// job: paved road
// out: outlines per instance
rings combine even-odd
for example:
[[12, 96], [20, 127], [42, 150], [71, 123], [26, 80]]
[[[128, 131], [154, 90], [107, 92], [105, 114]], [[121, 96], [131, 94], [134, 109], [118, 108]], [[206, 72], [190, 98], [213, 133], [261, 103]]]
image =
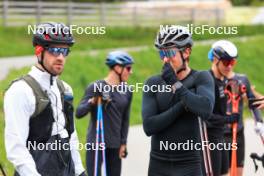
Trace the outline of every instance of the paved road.
[[[128, 150], [129, 154], [127, 158], [123, 162], [122, 172], [122, 176], [147, 176], [147, 171], [149, 159], [150, 143], [150, 138], [146, 137], [144, 133], [141, 125], [138, 126], [134, 126], [130, 128], [128, 140]], [[259, 136], [256, 135], [254, 131], [254, 123], [251, 119], [245, 121], [245, 125], [246, 147], [246, 152], [245, 169], [244, 176], [264, 176], [264, 170], [259, 162], [259, 169], [257, 173], [254, 173], [254, 166], [253, 162], [249, 157], [250, 153], [255, 152], [259, 154], [264, 154], [264, 146], [261, 142]]]
[[8, 72], [12, 69], [16, 69], [23, 68], [23, 67], [33, 65], [35, 62], [36, 64], [36, 58], [33, 56], [19, 56], [21, 57], [17, 57], [1, 58], [0, 61], [0, 80], [2, 80], [7, 76]]
[[[4, 79], [7, 76], [8, 72], [12, 69], [17, 69], [22, 68], [26, 66], [30, 66], [35, 64], [37, 62], [36, 57], [36, 56], [31, 55], [33, 56], [28, 56], [10, 57], [6, 57], [0, 58], [0, 81]], [[81, 54], [84, 55], [88, 55], [95, 56], [99, 54], [99, 53], [103, 51], [106, 52], [116, 50], [116, 48], [112, 48], [114, 49], [105, 49], [101, 50], [99, 49], [95, 49], [91, 51], [81, 51]], [[119, 48], [118, 48], [119, 50], [132, 51], [140, 51], [148, 49], [148, 46], [137, 46], [137, 47]]]
[[[17, 69], [32, 65], [35, 63], [36, 63], [36, 57], [32, 55], [32, 56], [9, 57], [7, 58], [0, 58], [0, 81], [4, 79], [7, 75], [9, 71], [9, 70], [14, 68]], [[85, 55], [89, 55], [94, 56], [98, 55], [101, 51], [107, 52], [115, 50], [123, 50], [128, 52], [132, 51], [133, 52], [137, 51], [141, 51], [149, 49], [149, 46], [143, 45], [144, 46], [128, 47], [120, 48], [100, 49], [96, 49], [89, 51], [82, 51], [78, 54]], [[256, 37], [252, 36], [248, 36], [250, 37], [244, 36], [246, 37], [236, 37], [232, 38], [232, 41], [238, 41], [245, 42]], [[205, 40], [197, 41], [196, 40], [195, 45], [210, 45], [216, 41], [216, 40], [211, 39], [213, 40]]]

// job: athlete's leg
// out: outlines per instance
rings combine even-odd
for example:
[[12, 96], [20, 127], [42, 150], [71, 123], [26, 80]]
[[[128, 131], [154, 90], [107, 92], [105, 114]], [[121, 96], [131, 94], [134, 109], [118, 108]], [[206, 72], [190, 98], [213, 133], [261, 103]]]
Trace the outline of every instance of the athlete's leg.
[[[86, 153], [86, 165], [88, 176], [94, 176], [95, 159], [95, 150], [87, 150]], [[101, 175], [101, 161], [102, 163], [101, 157], [102, 159], [101, 154], [102, 156], [101, 152], [102, 153], [100, 149], [98, 152], [98, 167], [97, 171], [98, 175]]]
[[[221, 173], [222, 157], [222, 151], [217, 149], [218, 148], [213, 149], [215, 150], [210, 150], [211, 159], [213, 172], [213, 175], [220, 175]], [[216, 144], [221, 143], [224, 141], [222, 140], [221, 139], [214, 136], [212, 136], [208, 135], [208, 136], [210, 143], [212, 143], [216, 146], [218, 145]]]
[[119, 149], [117, 148], [113, 148], [115, 149], [107, 149], [106, 152], [106, 160], [107, 176], [120, 176], [121, 174], [121, 159], [119, 157]]

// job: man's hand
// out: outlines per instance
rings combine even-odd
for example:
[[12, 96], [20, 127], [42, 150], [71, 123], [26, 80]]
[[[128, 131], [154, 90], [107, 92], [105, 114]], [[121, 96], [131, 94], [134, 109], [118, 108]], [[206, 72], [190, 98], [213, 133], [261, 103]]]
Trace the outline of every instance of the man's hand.
[[119, 153], [119, 157], [120, 159], [128, 157], [127, 156], [127, 149], [125, 144], [123, 144], [120, 146]]
[[104, 92], [100, 93], [96, 93], [96, 96], [89, 99], [88, 102], [88, 103], [93, 105], [97, 105], [98, 101], [98, 97], [102, 97], [103, 102], [108, 103], [112, 100], [111, 99], [110, 92]]
[[178, 80], [176, 76], [176, 74], [173, 68], [172, 67], [169, 63], [165, 63], [163, 66], [161, 76], [164, 81], [165, 81], [167, 85], [174, 85]]

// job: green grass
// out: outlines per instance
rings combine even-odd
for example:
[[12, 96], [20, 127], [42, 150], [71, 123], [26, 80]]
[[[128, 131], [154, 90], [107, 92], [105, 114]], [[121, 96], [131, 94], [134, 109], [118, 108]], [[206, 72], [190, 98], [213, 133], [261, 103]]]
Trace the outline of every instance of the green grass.
[[[106, 52], [101, 52], [96, 56], [82, 55], [77, 51], [73, 51], [68, 60], [62, 78], [72, 86], [74, 90], [75, 100], [74, 102], [75, 106], [79, 103], [80, 99], [83, 95], [84, 90], [87, 84], [95, 80], [104, 78], [108, 71], [108, 70], [104, 63]], [[263, 79], [262, 75], [264, 74], [263, 64], [261, 56], [263, 56], [264, 52], [263, 47], [259, 44], [264, 42], [264, 35], [252, 38], [245, 42], [234, 42], [237, 44], [239, 52], [239, 60], [235, 71], [247, 74], [253, 85], [256, 85], [256, 89], [263, 94], [264, 86], [262, 83]], [[129, 82], [130, 84], [143, 83], [146, 78], [152, 75], [160, 72], [162, 63], [159, 58], [157, 53], [153, 47], [149, 47], [149, 49], [138, 52], [132, 52], [131, 54], [135, 59], [136, 63], [133, 68], [133, 73]], [[191, 66], [196, 69], [206, 70], [210, 67], [210, 63], [207, 58], [207, 53], [210, 47], [209, 45], [207, 46], [195, 45], [192, 52], [191, 61]], [[4, 128], [3, 111], [3, 98], [0, 102], [0, 161], [4, 166], [10, 176], [13, 170], [12, 165], [6, 160], [3, 139]], [[142, 92], [137, 93], [134, 93], [131, 114], [131, 119], [130, 121], [131, 125], [142, 123], [141, 116], [141, 108]], [[10, 82], [12, 80], [22, 74], [26, 74], [30, 68], [28, 67], [21, 70], [13, 70], [5, 80], [0, 82], [0, 91], [3, 92]], [[87, 127], [89, 118], [84, 118], [80, 120], [76, 120], [76, 125], [80, 141], [84, 143], [85, 141]], [[85, 158], [85, 151], [81, 151], [83, 162]]]
[[[160, 27], [151, 27], [147, 28], [135, 27], [126, 28], [122, 27], [116, 28], [110, 27], [106, 27], [106, 34], [102, 35], [75, 35], [76, 40], [76, 44], [72, 48], [73, 51], [88, 51], [92, 49], [97, 49], [112, 48], [132, 46], [149, 45], [154, 43], [155, 36], [157, 31]], [[28, 55], [34, 55], [34, 50], [32, 46], [32, 42], [31, 35], [27, 34], [27, 27], [16, 27], [18, 28], [10, 27], [4, 28], [0, 26], [0, 45], [1, 43], [0, 52], [0, 58], [2, 57]], [[203, 40], [215, 38], [226, 38], [244, 36], [250, 36], [264, 33], [264, 26], [238, 26], [238, 34], [232, 35], [223, 35], [225, 34], [217, 35], [218, 34], [212, 35], [207, 32], [203, 35], [194, 34], [193, 36], [194, 40]]]

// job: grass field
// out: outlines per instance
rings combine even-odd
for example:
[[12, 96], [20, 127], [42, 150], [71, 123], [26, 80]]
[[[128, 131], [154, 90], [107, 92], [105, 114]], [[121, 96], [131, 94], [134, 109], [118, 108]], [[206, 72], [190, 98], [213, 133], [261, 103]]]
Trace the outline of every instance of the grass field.
[[[133, 28], [126, 28], [118, 27], [120, 28], [106, 27], [106, 35], [85, 35], [87, 34], [79, 35], [75, 35], [76, 44], [72, 48], [73, 51], [88, 51], [92, 49], [98, 49], [111, 48], [132, 46], [147, 45], [153, 44], [156, 34], [158, 27], [144, 28], [139, 27]], [[16, 56], [25, 55], [33, 55], [34, 51], [32, 45], [31, 38], [32, 36], [28, 34], [28, 30], [27, 27], [16, 28], [12, 27], [4, 28], [0, 27], [0, 45], [1, 43], [0, 52], [0, 57]], [[263, 34], [264, 26], [258, 25], [260, 26], [237, 26], [238, 34], [231, 35], [217, 34], [212, 35], [207, 31], [202, 35], [197, 34], [193, 34], [193, 38], [196, 40], [203, 40], [219, 38], [225, 38], [245, 36], [253, 36], [259, 34]]]
[[[103, 52], [99, 52], [99, 55], [95, 56], [82, 55], [77, 51], [73, 51], [68, 59], [62, 79], [69, 83], [74, 89], [75, 100], [74, 102], [75, 106], [79, 103], [80, 99], [87, 84], [97, 79], [103, 78], [107, 74], [108, 70], [104, 63], [105, 56], [107, 53]], [[263, 47], [259, 44], [264, 42], [264, 35], [259, 35], [245, 42], [234, 42], [237, 44], [239, 51], [239, 60], [236, 69], [237, 72], [246, 73], [251, 81], [252, 84], [256, 85], [256, 89], [263, 93], [264, 93], [263, 75], [264, 73], [262, 58], [260, 57], [264, 55]], [[146, 78], [152, 75], [160, 72], [161, 66], [161, 62], [155, 49], [151, 47], [149, 49], [138, 52], [131, 52], [131, 54], [135, 59], [136, 63], [133, 68], [133, 73], [129, 82], [130, 84], [143, 83]], [[191, 57], [191, 66], [196, 69], [200, 69], [205, 70], [209, 68], [210, 64], [207, 58], [207, 53], [210, 47], [211, 46], [203, 46], [195, 45]], [[3, 109], [3, 100], [1, 97], [0, 102], [0, 162], [3, 164], [9, 175], [11, 175], [13, 169], [10, 163], [6, 161], [3, 139], [4, 128]], [[134, 93], [132, 106], [130, 123], [132, 125], [141, 123], [141, 104], [142, 92]], [[15, 70], [10, 73], [7, 79], [0, 82], [0, 91], [3, 92], [10, 82], [12, 80], [20, 75], [28, 72], [29, 68], [25, 68], [21, 70]], [[90, 118], [84, 118], [80, 120], [76, 120], [77, 131], [81, 142], [85, 142], [86, 131], [89, 119]], [[85, 151], [81, 151], [83, 162], [85, 158], [84, 156]]]

